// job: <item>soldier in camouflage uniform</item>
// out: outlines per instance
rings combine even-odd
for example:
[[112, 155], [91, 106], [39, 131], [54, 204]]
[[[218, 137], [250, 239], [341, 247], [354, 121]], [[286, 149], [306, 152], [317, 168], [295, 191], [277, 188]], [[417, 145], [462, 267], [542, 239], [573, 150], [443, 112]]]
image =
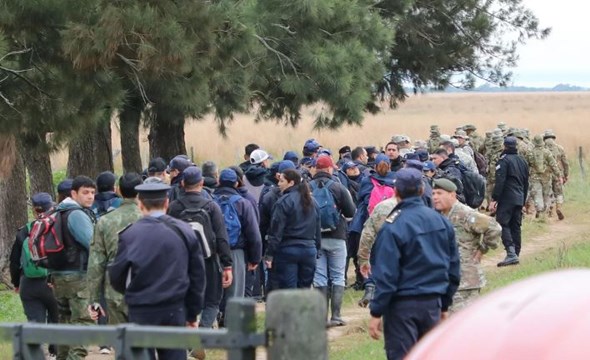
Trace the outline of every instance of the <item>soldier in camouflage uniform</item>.
[[488, 149], [487, 154], [488, 155], [486, 159], [488, 163], [486, 185], [486, 196], [487, 204], [491, 203], [491, 195], [493, 191], [495, 184], [495, 180], [496, 164], [502, 152], [503, 148], [503, 136], [493, 136]]
[[492, 131], [488, 131], [487, 130], [485, 140], [484, 138], [482, 153], [487, 160], [489, 156], [489, 151], [491, 147], [492, 141], [492, 137], [493, 133]]
[[508, 127], [507, 127], [506, 123], [502, 122], [500, 122], [497, 124], [497, 128], [500, 129], [501, 132], [504, 137], [506, 135], [508, 131]]
[[459, 250], [461, 265], [461, 279], [459, 287], [453, 299], [453, 303], [450, 312], [454, 313], [467, 306], [478, 297], [481, 288], [485, 286], [485, 278], [480, 263], [481, 257], [490, 249], [495, 249], [500, 242], [502, 229], [495, 219], [479, 212], [457, 201], [456, 196], [456, 185], [450, 180], [442, 178], [434, 180], [433, 199], [435, 209], [441, 212], [453, 225]]
[[90, 304], [98, 307], [100, 298], [103, 293], [106, 301], [107, 309], [94, 310], [89, 305], [89, 315], [96, 320], [100, 311], [104, 317], [106, 310], [109, 324], [114, 325], [127, 322], [127, 311], [123, 295], [117, 292], [111, 287], [109, 278], [106, 274], [108, 265], [113, 261], [117, 253], [118, 245], [118, 233], [142, 217], [141, 213], [135, 201], [137, 193], [134, 188], [142, 183], [141, 176], [136, 173], [127, 173], [119, 179], [119, 188], [124, 200], [119, 208], [101, 217], [96, 226], [93, 239], [90, 245], [90, 250], [87, 283], [90, 294]]
[[389, 198], [378, 203], [375, 207], [372, 214], [367, 220], [364, 225], [361, 235], [359, 247], [357, 255], [360, 268], [362, 274], [367, 280], [365, 283], [365, 292], [358, 305], [366, 308], [373, 296], [374, 290], [374, 284], [370, 278], [370, 267], [369, 260], [371, 250], [377, 236], [377, 234], [386, 220], [391, 214], [398, 202], [396, 198]]
[[473, 125], [472, 124], [468, 124], [463, 127], [463, 129], [469, 137], [470, 142], [474, 151], [476, 152], [483, 153], [484, 151], [484, 139], [476, 132], [477, 128]]
[[[552, 130], [546, 130], [543, 137], [547, 148], [554, 156], [561, 171], [563, 176], [563, 182], [558, 178], [552, 176], [552, 187], [556, 210], [557, 215], [559, 220], [563, 220], [564, 216], [562, 210], [562, 206], [564, 199], [563, 192], [563, 184], [568, 183], [567, 182], [569, 175], [569, 164], [563, 147], [559, 145], [555, 142], [556, 136]], [[551, 216], [552, 205], [549, 211]]]
[[535, 205], [537, 218], [543, 219], [550, 203], [551, 183], [551, 175], [562, 181], [562, 174], [555, 159], [549, 150], [545, 148], [545, 144], [541, 135], [536, 135], [533, 140], [534, 146], [533, 150], [529, 155], [530, 172], [531, 196]]
[[430, 130], [430, 136], [427, 142], [427, 148], [430, 154], [431, 153], [432, 153], [438, 149], [441, 141], [440, 136], [440, 130], [438, 126], [439, 125], [431, 125]]

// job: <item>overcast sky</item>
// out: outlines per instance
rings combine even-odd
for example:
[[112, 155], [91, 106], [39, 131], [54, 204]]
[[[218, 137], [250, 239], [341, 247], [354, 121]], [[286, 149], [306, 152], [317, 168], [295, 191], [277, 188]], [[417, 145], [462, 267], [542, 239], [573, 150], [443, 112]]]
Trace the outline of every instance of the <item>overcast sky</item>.
[[531, 41], [519, 49], [520, 58], [517, 68], [513, 69], [515, 85], [534, 86], [553, 86], [559, 83], [567, 83], [580, 86], [590, 87], [590, 2], [585, 0], [523, 0], [523, 3], [537, 15], [542, 27], [552, 27], [552, 34], [544, 41]]

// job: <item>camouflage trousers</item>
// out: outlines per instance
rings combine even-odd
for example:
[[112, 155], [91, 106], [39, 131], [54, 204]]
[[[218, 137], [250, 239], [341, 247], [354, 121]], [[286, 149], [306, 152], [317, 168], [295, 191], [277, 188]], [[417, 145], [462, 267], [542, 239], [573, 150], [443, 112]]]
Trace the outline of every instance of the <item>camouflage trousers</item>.
[[[77, 273], [75, 274], [52, 274], [54, 288], [54, 292], [58, 305], [58, 316], [60, 324], [89, 325], [95, 324], [87, 312], [88, 300], [88, 293], [86, 285], [86, 273]], [[75, 346], [59, 345], [57, 348], [57, 360], [71, 360], [84, 359], [88, 353], [85, 347], [81, 346]]]
[[561, 183], [559, 178], [553, 177], [551, 182], [554, 201], [558, 204], [563, 204], [564, 200], [563, 184]]
[[465, 308], [478, 298], [480, 293], [480, 289], [468, 289], [464, 290], [457, 290], [453, 298], [453, 303], [450, 309], [450, 313], [453, 314]]
[[530, 194], [535, 206], [536, 211], [539, 213], [543, 212], [548, 209], [551, 202], [551, 182], [549, 179], [537, 178], [533, 178], [530, 183]]

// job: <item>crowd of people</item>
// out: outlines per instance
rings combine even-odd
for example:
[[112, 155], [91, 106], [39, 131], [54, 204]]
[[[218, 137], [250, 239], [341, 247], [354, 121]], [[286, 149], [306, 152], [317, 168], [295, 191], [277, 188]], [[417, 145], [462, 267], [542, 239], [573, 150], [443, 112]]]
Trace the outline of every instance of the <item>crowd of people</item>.
[[[471, 303], [486, 282], [479, 264], [482, 256], [502, 241], [507, 257], [497, 266], [518, 265], [521, 246], [520, 230], [523, 214], [532, 214], [542, 222], [555, 211], [558, 218], [563, 220], [563, 187], [568, 177], [568, 162], [551, 129], [530, 139], [527, 129], [508, 128], [503, 122], [481, 138], [472, 124], [458, 127], [452, 136], [441, 134], [437, 125], [431, 126], [429, 139], [412, 143], [408, 135], [395, 135], [385, 146], [342, 146], [336, 155], [312, 138], [305, 142], [301, 154], [289, 150], [277, 161], [256, 143], [245, 146], [244, 163], [222, 169], [212, 160], [197, 166], [185, 155], [178, 155], [168, 162], [160, 158], [152, 159], [143, 174], [125, 173], [117, 180], [112, 172], [103, 172], [94, 180], [82, 175], [59, 183], [57, 202], [47, 193], [33, 194], [31, 202], [36, 219], [19, 229], [10, 257], [12, 282], [20, 295], [28, 321], [79, 324], [105, 323], [114, 324], [128, 323], [209, 328], [224, 326], [227, 300], [234, 297], [252, 297], [262, 302], [275, 289], [315, 288], [325, 296], [329, 315], [327, 327], [346, 325], [341, 309], [346, 286], [364, 292], [358, 306], [370, 307], [369, 335], [377, 339], [383, 328], [388, 359], [402, 359], [416, 341], [439, 321]], [[60, 359], [80, 359], [88, 355], [85, 347], [49, 346], [49, 353]], [[58, 249], [39, 249], [39, 224], [45, 224], [56, 229], [51, 235], [64, 245]], [[187, 359], [186, 350], [155, 349], [159, 359]], [[191, 351], [192, 358], [205, 358], [203, 350]], [[347, 279], [349, 263], [354, 267], [354, 279]], [[107, 355], [111, 350], [105, 344], [100, 352]]]

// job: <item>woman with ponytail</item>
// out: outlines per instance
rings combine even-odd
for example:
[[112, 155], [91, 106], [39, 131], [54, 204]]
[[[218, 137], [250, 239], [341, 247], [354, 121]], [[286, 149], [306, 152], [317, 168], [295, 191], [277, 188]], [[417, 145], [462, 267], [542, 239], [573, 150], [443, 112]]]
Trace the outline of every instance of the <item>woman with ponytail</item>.
[[278, 184], [282, 194], [273, 208], [270, 227], [267, 237], [268, 244], [265, 256], [265, 261], [268, 268], [272, 269], [273, 277], [279, 289], [296, 288], [309, 288], [312, 283], [315, 270], [317, 252], [320, 247], [321, 235], [319, 210], [312, 198], [310, 190], [307, 184], [303, 182], [300, 173], [293, 169], [289, 169], [281, 173]]

